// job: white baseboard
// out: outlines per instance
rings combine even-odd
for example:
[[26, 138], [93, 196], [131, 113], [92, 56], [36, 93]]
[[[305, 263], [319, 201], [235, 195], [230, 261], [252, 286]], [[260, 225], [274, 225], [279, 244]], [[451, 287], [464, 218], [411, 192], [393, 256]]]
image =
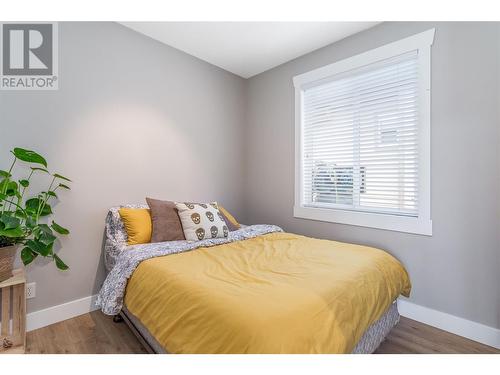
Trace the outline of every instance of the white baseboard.
[[27, 314], [27, 331], [31, 331], [40, 328], [62, 321], [99, 309], [95, 304], [97, 295], [93, 295], [48, 308]]
[[446, 313], [442, 312], [418, 305], [412, 303], [401, 298], [398, 301], [398, 307], [400, 315], [426, 324], [455, 334], [496, 348], [500, 350], [500, 329], [494, 328]]

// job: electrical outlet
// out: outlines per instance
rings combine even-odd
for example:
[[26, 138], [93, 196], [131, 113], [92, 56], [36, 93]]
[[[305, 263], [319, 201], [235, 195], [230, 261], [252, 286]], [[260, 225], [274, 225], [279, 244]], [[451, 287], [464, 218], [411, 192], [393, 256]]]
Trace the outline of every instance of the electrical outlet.
[[30, 283], [29, 282], [26, 286], [26, 298], [28, 299], [35, 298], [36, 296], [36, 283], [34, 282]]

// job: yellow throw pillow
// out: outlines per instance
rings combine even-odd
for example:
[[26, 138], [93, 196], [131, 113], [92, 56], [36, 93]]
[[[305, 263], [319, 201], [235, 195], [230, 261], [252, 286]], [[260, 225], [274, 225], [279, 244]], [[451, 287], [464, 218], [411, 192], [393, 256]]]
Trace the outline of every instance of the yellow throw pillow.
[[128, 236], [127, 245], [133, 245], [151, 242], [152, 228], [152, 223], [149, 209], [121, 208], [119, 211], [120, 216], [124, 224]]
[[219, 204], [218, 207], [222, 214], [238, 229], [242, 228], [241, 227], [241, 226], [233, 216], [223, 207]]

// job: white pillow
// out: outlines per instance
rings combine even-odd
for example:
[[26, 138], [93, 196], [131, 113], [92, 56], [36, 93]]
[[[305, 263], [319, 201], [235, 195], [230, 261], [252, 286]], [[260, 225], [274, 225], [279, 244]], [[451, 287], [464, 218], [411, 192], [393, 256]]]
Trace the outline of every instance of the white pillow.
[[182, 226], [185, 238], [189, 241], [197, 241], [212, 238], [224, 238], [228, 236], [229, 231], [224, 219], [218, 208], [217, 202], [205, 203], [179, 203], [175, 203]]

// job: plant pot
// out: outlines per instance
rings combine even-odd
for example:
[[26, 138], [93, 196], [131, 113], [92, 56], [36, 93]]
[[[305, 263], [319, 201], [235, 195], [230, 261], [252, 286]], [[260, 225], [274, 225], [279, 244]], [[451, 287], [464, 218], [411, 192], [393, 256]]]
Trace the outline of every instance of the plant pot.
[[17, 248], [17, 245], [12, 245], [14, 246], [0, 247], [0, 282], [1, 282], [13, 276], [12, 271]]

